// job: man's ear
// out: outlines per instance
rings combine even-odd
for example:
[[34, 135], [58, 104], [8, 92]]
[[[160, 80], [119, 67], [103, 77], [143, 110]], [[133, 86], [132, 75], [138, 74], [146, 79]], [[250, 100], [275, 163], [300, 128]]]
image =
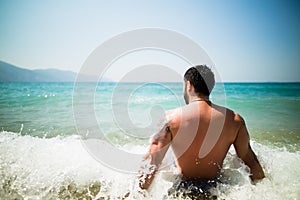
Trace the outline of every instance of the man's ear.
[[187, 86], [187, 91], [192, 91], [190, 90], [194, 87], [193, 86], [190, 82], [191, 81], [188, 81], [186, 82]]

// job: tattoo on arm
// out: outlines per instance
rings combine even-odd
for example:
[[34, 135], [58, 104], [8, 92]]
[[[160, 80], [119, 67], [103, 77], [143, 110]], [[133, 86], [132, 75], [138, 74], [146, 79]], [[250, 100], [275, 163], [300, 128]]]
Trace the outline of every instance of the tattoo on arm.
[[165, 132], [166, 130], [166, 133], [170, 134], [171, 140], [172, 142], [173, 138], [172, 133], [169, 126], [170, 125], [166, 125]]
[[[151, 143], [149, 151], [146, 155], [145, 157], [147, 165], [143, 166], [142, 169], [139, 174], [140, 174], [139, 179], [139, 184], [140, 188], [145, 189], [147, 189], [151, 184], [155, 176], [156, 172], [157, 172], [162, 161], [170, 144], [170, 142], [173, 138], [172, 133], [168, 124], [165, 124], [161, 130], [160, 131], [160, 132], [155, 135], [154, 136]], [[170, 133], [170, 137], [168, 136]]]

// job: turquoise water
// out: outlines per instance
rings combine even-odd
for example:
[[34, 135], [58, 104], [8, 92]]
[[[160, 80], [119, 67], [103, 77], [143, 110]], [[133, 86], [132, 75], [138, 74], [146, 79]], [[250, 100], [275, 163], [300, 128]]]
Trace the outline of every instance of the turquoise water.
[[[241, 114], [245, 119], [249, 130], [254, 140], [270, 145], [275, 145], [293, 150], [300, 150], [300, 125], [299, 121], [300, 115], [300, 83], [225, 83], [225, 85], [217, 84], [211, 98], [215, 102], [228, 107]], [[73, 113], [73, 83], [0, 83], [0, 89], [1, 93], [0, 102], [0, 129], [26, 135], [42, 137], [54, 137], [58, 135], [72, 135], [77, 134]], [[95, 98], [93, 102], [97, 120], [106, 134], [117, 134], [119, 130], [113, 119], [113, 110], [121, 110], [125, 106], [129, 110], [124, 110], [123, 117], [129, 117], [135, 126], [141, 128], [146, 128], [152, 121], [150, 113], [153, 108], [160, 108], [163, 110], [173, 109], [184, 104], [182, 96], [182, 83], [155, 83], [151, 84], [133, 83], [123, 83], [119, 85], [115, 83], [100, 83], [95, 90]], [[128, 99], [123, 99], [129, 95]], [[146, 130], [150, 132], [155, 130], [151, 130]]]
[[[147, 147], [150, 136], [157, 130], [157, 122], [165, 110], [171, 109], [184, 105], [182, 83], [99, 83], [96, 88], [93, 83], [81, 83], [78, 88], [74, 88], [74, 83], [0, 83], [0, 180], [0, 199], [33, 199], [102, 198], [121, 199], [127, 192], [131, 192], [130, 199], [141, 199], [140, 193], [134, 194], [134, 188], [136, 184], [135, 175], [117, 172], [102, 165], [91, 156], [82, 144], [81, 139], [83, 135], [76, 132], [82, 130], [88, 133], [96, 133], [97, 142], [101, 142], [104, 138], [97, 135], [100, 131], [107, 140], [118, 148], [141, 155], [147, 151]], [[300, 169], [300, 83], [218, 83], [211, 96], [211, 100], [215, 103], [229, 107], [242, 115], [246, 122], [250, 133], [252, 145], [260, 160], [266, 173], [267, 178], [256, 186], [252, 185], [248, 179], [247, 171], [243, 165], [236, 157], [232, 148], [225, 160], [223, 173], [227, 183], [219, 184], [216, 194], [224, 199], [300, 199]], [[151, 194], [144, 194], [150, 199], [161, 199], [171, 185], [169, 180], [174, 169], [159, 172], [157, 180]], [[167, 156], [166, 162], [172, 163], [172, 156]], [[73, 94], [80, 91], [75, 99]], [[81, 122], [84, 126], [80, 127]]]

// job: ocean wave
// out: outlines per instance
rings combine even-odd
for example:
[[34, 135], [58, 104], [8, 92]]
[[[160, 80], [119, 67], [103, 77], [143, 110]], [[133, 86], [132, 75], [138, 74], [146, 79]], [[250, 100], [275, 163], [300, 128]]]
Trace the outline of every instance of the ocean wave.
[[[172, 156], [169, 152], [164, 162], [170, 164], [168, 168], [163, 168], [158, 174], [149, 192], [142, 192], [137, 189], [137, 181], [136, 174], [121, 173], [105, 166], [96, 160], [88, 152], [82, 144], [81, 138], [75, 135], [69, 136], [59, 136], [52, 138], [41, 138], [29, 136], [21, 136], [18, 134], [4, 131], [0, 133], [0, 180], [0, 198], [3, 199], [139, 199], [143, 198], [150, 199], [163, 199], [167, 193], [168, 189], [172, 186], [174, 178], [178, 175], [176, 169], [172, 164]], [[233, 148], [231, 148], [224, 162], [222, 173], [222, 179], [215, 190], [211, 191], [221, 199], [299, 199], [300, 189], [300, 152], [290, 152], [283, 148], [269, 147], [252, 141], [252, 146], [262, 164], [266, 174], [266, 178], [254, 185], [250, 181], [246, 166], [242, 164], [236, 156]], [[147, 146], [136, 146], [133, 144], [125, 144], [122, 149], [139, 154], [147, 151]]]

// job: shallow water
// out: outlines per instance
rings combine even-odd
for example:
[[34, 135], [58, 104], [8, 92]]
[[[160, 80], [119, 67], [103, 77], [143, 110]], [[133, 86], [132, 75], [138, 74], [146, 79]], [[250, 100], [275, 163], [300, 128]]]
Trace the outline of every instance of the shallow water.
[[[76, 199], [80, 198], [93, 199], [160, 199], [164, 198], [177, 175], [170, 151], [163, 162], [168, 166], [160, 171], [149, 193], [138, 191], [136, 174], [118, 171], [96, 160], [84, 144], [93, 133], [103, 132], [101, 136], [94, 134], [93, 136], [99, 144], [105, 140], [109, 142], [117, 149], [131, 153], [141, 160], [147, 149], [149, 137], [158, 129], [156, 121], [164, 110], [171, 109], [184, 104], [182, 96], [182, 83], [154, 83], [150, 84], [132, 83], [124, 83], [120, 85], [113, 83], [101, 83], [94, 88], [92, 101], [83, 97], [88, 94], [86, 88], [89, 84], [79, 86], [86, 93], [81, 93], [80, 104], [75, 104], [73, 93], [75, 86], [71, 83], [0, 83], [0, 150], [0, 199]], [[300, 112], [300, 84], [285, 84], [273, 83], [265, 84], [228, 83], [217, 85], [211, 97], [212, 101], [228, 107], [238, 112], [245, 118], [252, 140], [252, 145], [266, 173], [266, 178], [255, 185], [250, 184], [246, 167], [236, 158], [234, 150], [230, 149], [223, 166], [222, 181], [212, 193], [223, 199], [300, 199], [300, 126], [299, 122]], [[87, 123], [86, 127], [79, 127], [74, 118], [74, 106], [91, 106], [97, 124]], [[80, 115], [83, 121], [89, 121], [90, 117], [88, 112]], [[87, 134], [78, 134], [82, 131]], [[120, 156], [119, 161], [124, 162]]]
[[[138, 193], [137, 180], [136, 174], [121, 173], [105, 166], [94, 159], [86, 150], [79, 137], [75, 136], [47, 138], [43, 139], [30, 136], [22, 136], [12, 133], [6, 132], [2, 132], [0, 138], [0, 151], [1, 157], [0, 161], [1, 171], [0, 195], [2, 199], [66, 199], [70, 198], [105, 199], [118, 199], [127, 197], [127, 199], [138, 199], [142, 198], [153, 199], [161, 199], [166, 195], [168, 190], [172, 185], [176, 177], [177, 172], [173, 165], [167, 168], [162, 169], [157, 176], [151, 189], [148, 194]], [[252, 185], [249, 179], [249, 175], [246, 168], [236, 157], [232, 148], [226, 158], [223, 168], [221, 182], [212, 192], [221, 199], [299, 199], [300, 189], [300, 152], [290, 152], [285, 149], [268, 147], [252, 141], [253, 149], [257, 154], [266, 173], [266, 178], [256, 185]], [[147, 150], [145, 146], [127, 145], [128, 150], [137, 154], [141, 154]], [[169, 154], [164, 162], [169, 162], [172, 160]]]

